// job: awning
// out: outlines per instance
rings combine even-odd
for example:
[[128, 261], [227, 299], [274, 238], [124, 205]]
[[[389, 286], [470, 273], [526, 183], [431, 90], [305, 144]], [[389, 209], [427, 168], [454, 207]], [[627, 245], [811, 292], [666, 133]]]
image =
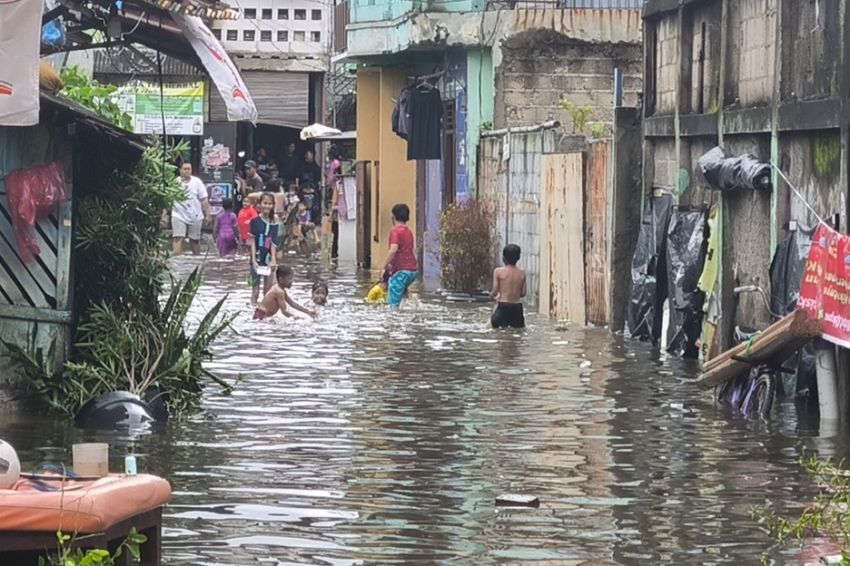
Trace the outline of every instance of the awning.
[[42, 115], [47, 110], [55, 110], [68, 115], [72, 117], [74, 122], [89, 128], [109, 137], [118, 142], [138, 151], [143, 151], [146, 147], [143, 137], [123, 129], [105, 120], [93, 111], [71, 99], [60, 95], [52, 95], [42, 90], [40, 94]]
[[317, 142], [324, 142], [347, 141], [356, 141], [356, 131], [352, 130], [350, 131], [341, 132], [338, 134], [331, 134], [311, 137], [306, 141]]

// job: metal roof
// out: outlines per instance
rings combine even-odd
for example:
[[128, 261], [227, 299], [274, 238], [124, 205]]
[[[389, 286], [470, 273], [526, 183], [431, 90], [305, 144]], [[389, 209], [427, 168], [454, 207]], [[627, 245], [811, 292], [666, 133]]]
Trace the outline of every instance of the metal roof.
[[112, 138], [117, 141], [137, 150], [142, 151], [147, 147], [143, 137], [123, 129], [107, 121], [88, 108], [66, 97], [59, 95], [53, 95], [41, 90], [40, 98], [42, 105], [42, 111], [49, 108], [69, 114], [73, 117], [74, 122], [93, 129]]

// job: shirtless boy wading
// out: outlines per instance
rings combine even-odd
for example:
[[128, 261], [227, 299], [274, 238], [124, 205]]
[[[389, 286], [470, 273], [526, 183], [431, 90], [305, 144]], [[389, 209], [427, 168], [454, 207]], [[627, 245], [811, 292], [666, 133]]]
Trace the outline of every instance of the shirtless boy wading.
[[253, 318], [256, 320], [261, 320], [273, 316], [279, 311], [286, 317], [293, 317], [294, 315], [289, 311], [288, 306], [315, 318], [316, 313], [300, 305], [291, 299], [287, 291], [291, 288], [294, 280], [294, 274], [292, 269], [287, 266], [278, 266], [275, 274], [276, 278], [276, 283], [264, 297], [256, 309]]
[[491, 318], [491, 323], [494, 328], [521, 328], [525, 327], [522, 298], [526, 296], [526, 272], [516, 266], [520, 258], [521, 252], [520, 247], [514, 244], [508, 244], [503, 251], [503, 261], [505, 265], [494, 270], [491, 297], [497, 300], [498, 304]]

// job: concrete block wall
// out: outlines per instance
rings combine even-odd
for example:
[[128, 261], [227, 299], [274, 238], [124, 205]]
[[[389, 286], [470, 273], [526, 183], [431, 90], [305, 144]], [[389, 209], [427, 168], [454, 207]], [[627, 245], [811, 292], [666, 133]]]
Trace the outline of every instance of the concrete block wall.
[[677, 188], [677, 179], [679, 167], [679, 161], [676, 151], [675, 139], [669, 138], [660, 138], [651, 142], [651, 158], [652, 166], [651, 189], [655, 190], [659, 189], [672, 192], [675, 192]]
[[593, 110], [583, 133], [590, 134], [590, 124], [604, 123], [606, 132], [610, 132], [613, 116], [613, 70], [618, 67], [624, 70], [625, 106], [636, 105], [638, 94], [642, 89], [641, 70], [641, 47], [637, 44], [600, 44], [573, 40], [552, 31], [538, 30], [519, 34], [506, 41], [502, 47], [503, 58], [495, 76], [496, 85], [495, 124], [496, 128], [532, 125], [551, 119], [559, 120], [568, 132], [572, 130], [573, 120], [569, 112], [561, 106], [563, 100], [567, 100], [577, 107], [588, 106]]
[[709, 113], [719, 110], [720, 100], [719, 96], [721, 51], [720, 39], [721, 35], [721, 4], [716, 2], [693, 7], [690, 12], [688, 37], [691, 51], [690, 64], [690, 93], [687, 111], [699, 113]]
[[840, 0], [782, 0], [783, 11], [782, 26], [782, 57], [783, 71], [781, 79], [781, 95], [783, 100], [797, 100], [819, 98], [840, 95], [840, 79], [841, 51], [838, 47], [841, 43], [841, 31], [842, 12]]
[[678, 88], [681, 70], [679, 45], [680, 41], [680, 32], [677, 14], [674, 14], [663, 18], [659, 21], [656, 29], [657, 37], [657, 51], [655, 56], [657, 84], [656, 101], [656, 114], [671, 114], [676, 111], [678, 96]]
[[778, 0], [739, 0], [728, 4], [729, 47], [727, 51], [729, 74], [727, 82], [726, 105], [756, 106], [768, 104], [772, 99], [775, 69], [776, 23]]

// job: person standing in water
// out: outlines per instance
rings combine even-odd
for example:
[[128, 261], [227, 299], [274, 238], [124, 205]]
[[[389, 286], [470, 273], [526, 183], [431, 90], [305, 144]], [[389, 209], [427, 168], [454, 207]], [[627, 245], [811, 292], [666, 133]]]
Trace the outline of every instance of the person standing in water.
[[396, 204], [392, 210], [393, 227], [389, 235], [389, 251], [384, 269], [389, 273], [387, 304], [391, 306], [399, 306], [404, 295], [412, 283], [416, 280], [418, 273], [418, 264], [415, 253], [415, 238], [408, 226], [410, 215], [409, 207], [405, 204]]
[[182, 243], [184, 238], [189, 238], [193, 255], [200, 255], [200, 243], [202, 226], [204, 221], [210, 222], [210, 207], [206, 187], [200, 179], [192, 175], [192, 163], [185, 162], [180, 165], [180, 175], [179, 180], [185, 196], [183, 201], [174, 203], [171, 214], [172, 224], [172, 250], [175, 255], [182, 253]]
[[514, 244], [507, 244], [503, 251], [503, 258], [504, 266], [494, 269], [491, 297], [499, 302], [490, 319], [493, 328], [524, 328], [525, 324], [523, 311], [522, 298], [526, 296], [526, 272], [516, 266], [521, 256], [521, 248]]

